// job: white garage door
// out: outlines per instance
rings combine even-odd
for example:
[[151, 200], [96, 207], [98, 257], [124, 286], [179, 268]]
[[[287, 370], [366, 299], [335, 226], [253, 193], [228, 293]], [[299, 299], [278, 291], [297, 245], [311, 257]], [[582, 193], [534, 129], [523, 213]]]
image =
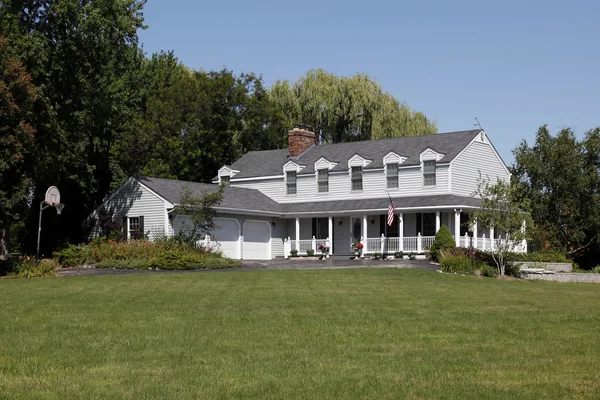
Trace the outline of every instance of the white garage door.
[[214, 230], [212, 235], [217, 240], [216, 247], [222, 251], [224, 256], [235, 259], [240, 259], [239, 248], [239, 225], [236, 220], [219, 218], [215, 218], [214, 221], [219, 228]]
[[270, 226], [268, 222], [264, 221], [260, 221], [246, 220], [243, 226], [244, 240], [243, 253], [244, 259], [271, 259], [270, 238]]

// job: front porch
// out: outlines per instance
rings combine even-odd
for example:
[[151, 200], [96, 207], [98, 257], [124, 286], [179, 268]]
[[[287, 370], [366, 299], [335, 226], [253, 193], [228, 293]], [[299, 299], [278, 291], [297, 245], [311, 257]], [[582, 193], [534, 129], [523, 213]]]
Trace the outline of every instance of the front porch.
[[[393, 225], [387, 225], [387, 214], [352, 216], [331, 216], [323, 218], [304, 218], [288, 219], [288, 235], [284, 240], [284, 254], [287, 259], [293, 250], [297, 250], [297, 255], [307, 255], [307, 250], [313, 250], [314, 254], [320, 254], [319, 246], [328, 246], [330, 255], [354, 255], [352, 243], [359, 243], [363, 246], [361, 256], [376, 254], [392, 255], [396, 252], [423, 254], [428, 252], [441, 225], [446, 225], [453, 234], [457, 247], [472, 248], [483, 250], [493, 250], [502, 243], [506, 243], [507, 239], [492, 229], [478, 229], [477, 224], [468, 226], [468, 213], [461, 210], [431, 212], [395, 213]], [[527, 252], [527, 241], [516, 243], [509, 242], [515, 252]]]

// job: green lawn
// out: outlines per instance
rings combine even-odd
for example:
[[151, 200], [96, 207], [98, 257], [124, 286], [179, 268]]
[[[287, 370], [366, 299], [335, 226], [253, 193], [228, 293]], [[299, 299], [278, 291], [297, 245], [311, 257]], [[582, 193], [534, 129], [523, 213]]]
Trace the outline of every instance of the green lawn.
[[0, 280], [0, 398], [84, 399], [193, 398], [252, 398], [256, 399], [323, 398], [450, 398], [460, 399], [509, 398], [600, 398], [600, 285], [509, 281], [441, 274], [427, 271], [394, 269], [354, 269], [342, 270], [250, 271]]

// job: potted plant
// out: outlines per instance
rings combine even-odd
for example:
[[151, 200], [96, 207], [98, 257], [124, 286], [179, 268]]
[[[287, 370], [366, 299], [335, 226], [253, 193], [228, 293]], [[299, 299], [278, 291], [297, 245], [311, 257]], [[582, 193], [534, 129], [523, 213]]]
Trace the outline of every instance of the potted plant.
[[416, 258], [416, 254], [415, 252], [411, 252], [410, 254], [409, 252], [409, 259], [411, 260], [415, 260]]
[[321, 243], [320, 245], [319, 243], [318, 250], [322, 251], [321, 252], [321, 256], [320, 259], [323, 259], [327, 255], [329, 251], [329, 247], [327, 246], [323, 243]]
[[404, 255], [405, 254], [401, 251], [396, 251], [394, 254], [394, 258], [397, 259], [403, 259]]
[[298, 255], [298, 250], [294, 249], [292, 250], [290, 250], [290, 256], [293, 257], [297, 257]]
[[357, 259], [360, 255], [363, 248], [364, 247], [362, 243], [358, 241], [354, 241], [356, 242], [353, 242], [352, 247], [354, 251], [355, 256]]

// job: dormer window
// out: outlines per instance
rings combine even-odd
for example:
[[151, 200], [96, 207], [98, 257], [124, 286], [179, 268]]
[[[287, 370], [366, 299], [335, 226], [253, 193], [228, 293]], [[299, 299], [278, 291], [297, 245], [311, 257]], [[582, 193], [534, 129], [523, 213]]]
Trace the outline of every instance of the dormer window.
[[296, 173], [297, 175], [296, 171], [287, 171], [286, 174], [286, 193], [289, 195], [295, 195], [297, 192]]
[[328, 191], [328, 182], [329, 184], [328, 175], [328, 170], [326, 169], [319, 169], [318, 171], [317, 169], [318, 192], [321, 193], [327, 193]]
[[390, 189], [394, 189], [398, 188], [398, 163], [389, 163], [391, 164], [386, 164], [386, 172], [387, 188]]
[[363, 189], [363, 168], [360, 166], [355, 166], [351, 167], [351, 186], [353, 191], [358, 191]]
[[220, 176], [221, 184], [225, 186], [230, 186], [230, 176]]
[[436, 160], [429, 160], [427, 161], [423, 161], [423, 186], [436, 186]]

